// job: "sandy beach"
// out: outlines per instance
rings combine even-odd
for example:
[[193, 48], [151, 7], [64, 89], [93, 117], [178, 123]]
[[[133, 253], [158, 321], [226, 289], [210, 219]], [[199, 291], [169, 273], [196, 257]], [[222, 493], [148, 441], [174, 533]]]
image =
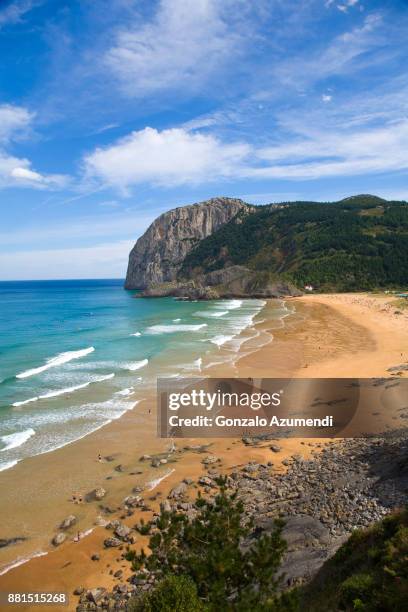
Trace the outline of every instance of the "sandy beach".
[[[226, 472], [250, 460], [269, 461], [272, 456], [269, 446], [247, 447], [239, 440], [178, 440], [176, 452], [169, 454], [169, 441], [156, 438], [155, 397], [148, 397], [124, 416], [81, 440], [48, 454], [31, 458], [0, 474], [0, 485], [3, 491], [0, 518], [2, 528], [1, 537], [29, 537], [26, 541], [0, 549], [0, 567], [14, 559], [44, 552], [50, 553], [34, 558], [0, 575], [0, 591], [65, 592], [71, 597], [68, 609], [75, 609], [77, 598], [71, 595], [75, 587], [111, 587], [119, 581], [113, 574], [123, 569], [122, 581], [126, 578], [129, 564], [120, 560], [118, 549], [104, 549], [103, 544], [108, 532], [102, 527], [95, 525], [99, 516], [108, 517], [99, 505], [109, 508], [109, 519], [121, 517], [124, 511], [118, 507], [137, 485], [145, 488], [143, 495], [152, 511], [156, 510], [171, 488], [186, 477], [196, 480], [203, 471], [203, 454], [184, 447], [200, 444], [210, 444], [207, 452], [219, 457], [221, 470]], [[366, 377], [389, 376], [388, 368], [408, 362], [408, 310], [399, 310], [390, 295], [352, 294], [332, 294], [328, 295], [309, 295], [288, 300], [287, 304], [294, 312], [280, 324], [268, 317], [268, 303], [260, 314], [256, 328], [260, 332], [249, 348], [244, 344], [234, 366], [206, 370], [206, 374], [219, 376], [286, 377]], [[302, 443], [297, 439], [282, 440], [282, 451], [273, 457], [276, 470], [285, 470], [282, 461], [296, 453], [306, 456], [327, 442], [320, 440], [311, 440]], [[76, 525], [67, 531], [67, 541], [53, 551], [50, 541], [62, 520], [71, 513], [78, 517]], [[102, 501], [84, 502], [78, 505], [72, 502], [72, 494], [80, 494], [84, 498], [96, 487], [103, 487], [107, 492]], [[153, 469], [148, 461], [139, 461], [145, 453], [167, 456], [167, 463]], [[130, 517], [124, 517], [123, 522], [132, 528], [142, 515], [146, 520], [152, 514], [138, 510]], [[78, 532], [86, 532], [92, 528], [92, 532], [78, 542], [72, 541]], [[146, 545], [146, 539], [137, 534], [136, 548]], [[101, 558], [96, 561], [90, 559], [95, 553]], [[99, 453], [105, 458], [98, 462]]]

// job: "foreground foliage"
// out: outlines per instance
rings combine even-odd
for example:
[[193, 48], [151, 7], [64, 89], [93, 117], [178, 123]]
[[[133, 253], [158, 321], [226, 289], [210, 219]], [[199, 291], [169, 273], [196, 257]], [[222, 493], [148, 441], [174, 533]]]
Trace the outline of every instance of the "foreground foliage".
[[151, 536], [149, 546], [152, 554], [131, 554], [133, 571], [139, 571], [143, 568], [155, 574], [158, 584], [153, 591], [133, 603], [134, 609], [146, 611], [155, 610], [204, 610], [220, 612], [230, 610], [244, 611], [253, 610], [277, 612], [296, 609], [292, 595], [277, 596], [278, 579], [277, 575], [285, 545], [281, 536], [282, 524], [278, 522], [272, 533], [253, 538], [253, 521], [244, 522], [244, 513], [242, 503], [222, 489], [211, 503], [199, 497], [194, 504], [198, 515], [190, 522], [185, 515], [174, 511], [162, 513], [155, 533]]
[[314, 580], [304, 591], [301, 604], [302, 612], [338, 611], [384, 612], [407, 609], [408, 595], [408, 510], [404, 511], [388, 517], [368, 530], [355, 532], [349, 539], [322, 568]]

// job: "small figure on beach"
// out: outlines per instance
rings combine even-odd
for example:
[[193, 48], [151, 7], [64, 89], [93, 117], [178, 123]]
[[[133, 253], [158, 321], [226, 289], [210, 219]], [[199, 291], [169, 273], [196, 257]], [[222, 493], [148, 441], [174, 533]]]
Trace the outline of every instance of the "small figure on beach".
[[77, 542], [79, 542], [81, 538], [81, 534], [78, 530], [77, 536], [74, 537], [74, 541]]
[[102, 457], [100, 453], [98, 455], [98, 461], [101, 462], [102, 462]]
[[72, 502], [76, 504], [77, 503], [78, 503], [76, 494], [73, 494], [72, 497]]

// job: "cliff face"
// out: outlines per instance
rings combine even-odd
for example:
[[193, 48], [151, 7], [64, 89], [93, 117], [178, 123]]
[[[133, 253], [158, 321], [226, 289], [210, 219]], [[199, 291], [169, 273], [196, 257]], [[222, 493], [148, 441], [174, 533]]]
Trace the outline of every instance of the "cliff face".
[[211, 234], [231, 219], [240, 211], [244, 209], [251, 210], [250, 206], [238, 199], [223, 197], [219, 197], [193, 205], [181, 207], [168, 211], [157, 218], [137, 241], [130, 254], [125, 286], [128, 289], [146, 288], [152, 283], [156, 284], [175, 280], [179, 269], [188, 252], [201, 240]]

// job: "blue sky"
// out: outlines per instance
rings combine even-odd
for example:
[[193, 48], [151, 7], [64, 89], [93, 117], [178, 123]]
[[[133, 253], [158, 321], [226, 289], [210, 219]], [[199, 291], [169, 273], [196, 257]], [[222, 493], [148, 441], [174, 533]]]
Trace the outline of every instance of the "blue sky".
[[408, 5], [407, 1], [343, 0], [28, 0], [0, 1], [0, 279], [124, 277], [129, 247], [160, 212], [217, 195], [231, 195], [255, 203], [300, 199], [332, 200], [356, 193], [373, 193], [389, 198], [408, 199]]

